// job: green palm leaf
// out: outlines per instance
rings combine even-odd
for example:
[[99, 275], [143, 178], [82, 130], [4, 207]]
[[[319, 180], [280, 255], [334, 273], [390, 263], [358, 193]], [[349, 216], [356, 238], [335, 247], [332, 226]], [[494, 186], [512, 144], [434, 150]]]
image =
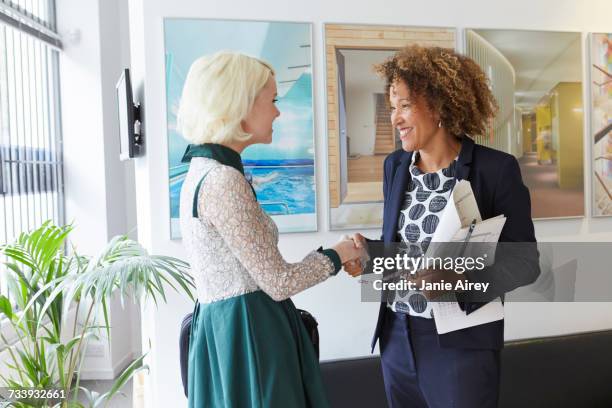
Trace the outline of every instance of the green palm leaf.
[[[13, 383], [17, 386], [47, 386], [59, 384], [75, 394], [79, 386], [78, 368], [83, 361], [84, 344], [100, 330], [104, 330], [110, 340], [109, 303], [112, 295], [118, 293], [122, 307], [128, 297], [135, 302], [151, 300], [156, 304], [159, 300], [166, 301], [166, 290], [170, 289], [181, 292], [193, 299], [194, 280], [188, 273], [189, 264], [173, 257], [151, 255], [137, 242], [122, 236], [115, 237], [94, 257], [88, 257], [77, 254], [73, 249], [66, 255], [68, 236], [73, 229], [72, 225], [59, 227], [47, 222], [34, 231], [21, 233], [13, 244], [0, 246], [0, 253], [7, 257], [7, 284], [10, 296], [0, 296], [0, 315], [7, 315], [20, 339], [14, 362], [8, 367], [16, 376], [0, 376], [0, 383], [5, 385]], [[97, 406], [110, 400], [142, 366], [143, 356], [134, 361], [118, 378], [109, 392], [99, 395], [83, 390], [91, 406]], [[62, 334], [62, 328], [66, 327], [67, 311], [75, 303], [88, 311], [88, 318], [78, 326], [80, 330], [68, 336]], [[63, 403], [62, 408], [84, 406], [75, 400]], [[73, 377], [76, 373], [76, 383]]]

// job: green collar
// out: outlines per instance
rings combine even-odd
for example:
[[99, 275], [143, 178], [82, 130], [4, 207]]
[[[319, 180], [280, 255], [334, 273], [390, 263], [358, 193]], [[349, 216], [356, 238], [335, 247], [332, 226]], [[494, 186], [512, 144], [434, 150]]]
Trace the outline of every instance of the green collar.
[[225, 165], [231, 166], [239, 171], [244, 175], [244, 169], [240, 154], [230, 148], [220, 144], [208, 143], [198, 145], [192, 144], [188, 145], [181, 161], [183, 163], [189, 163], [193, 157], [204, 157], [213, 159]]

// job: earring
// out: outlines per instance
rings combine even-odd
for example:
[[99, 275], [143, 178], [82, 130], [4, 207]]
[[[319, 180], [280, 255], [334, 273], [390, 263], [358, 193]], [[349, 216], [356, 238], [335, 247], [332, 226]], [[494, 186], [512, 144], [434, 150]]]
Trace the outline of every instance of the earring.
[[438, 124], [438, 128], [442, 128], [442, 124], [441, 119]]

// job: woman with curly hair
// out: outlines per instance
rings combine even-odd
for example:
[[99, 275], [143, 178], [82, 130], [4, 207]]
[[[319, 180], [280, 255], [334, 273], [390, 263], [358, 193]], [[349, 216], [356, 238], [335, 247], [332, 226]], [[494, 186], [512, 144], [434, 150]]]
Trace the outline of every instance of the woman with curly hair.
[[[412, 277], [416, 288], [420, 288], [423, 282], [455, 282], [460, 278], [475, 282], [490, 282], [492, 287], [476, 301], [467, 293], [455, 293], [456, 297], [465, 313], [470, 314], [484, 304], [517, 287], [533, 282], [539, 275], [538, 256], [531, 213], [529, 192], [523, 184], [518, 163], [512, 155], [476, 144], [472, 137], [484, 135], [498, 108], [483, 72], [474, 61], [449, 49], [434, 47], [409, 46], [375, 68], [386, 81], [386, 91], [391, 107], [391, 123], [400, 135], [402, 148], [390, 154], [384, 162], [384, 215], [382, 240], [386, 243], [402, 243], [409, 256], [418, 257], [425, 253], [456, 183], [460, 180], [469, 180], [483, 220], [503, 214], [507, 218], [499, 241], [529, 244], [510, 256], [496, 257], [495, 265], [481, 270], [472, 270], [460, 275], [451, 270], [425, 270]], [[499, 385], [500, 351], [503, 346], [503, 320], [497, 321], [443, 334], [437, 333], [430, 302], [431, 294], [415, 290], [402, 297], [388, 296], [382, 300], [372, 348], [379, 339], [383, 374], [388, 402], [391, 407], [457, 407], [475, 408], [497, 407]], [[360, 265], [356, 263], [344, 268], [354, 276], [361, 272]], [[359, 246], [367, 246], [367, 240], [359, 233], [352, 237]]]

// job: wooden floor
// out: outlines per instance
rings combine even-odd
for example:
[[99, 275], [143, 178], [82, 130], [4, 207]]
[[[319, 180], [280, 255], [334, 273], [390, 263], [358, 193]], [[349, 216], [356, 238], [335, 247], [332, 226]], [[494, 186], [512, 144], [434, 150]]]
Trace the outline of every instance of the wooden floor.
[[348, 159], [348, 182], [350, 183], [357, 182], [355, 183], [368, 182], [382, 182], [383, 176], [383, 163], [386, 155], [372, 155], [370, 156], [362, 156], [356, 159]]
[[347, 193], [343, 201], [343, 204], [348, 203], [383, 202], [382, 181], [376, 182], [349, 182], [347, 186]]
[[348, 173], [347, 196], [341, 201], [344, 203], [354, 203], [381, 202], [383, 199], [382, 192], [383, 164], [384, 160], [387, 155], [373, 155], [369, 156], [362, 156], [356, 159], [348, 159]]

